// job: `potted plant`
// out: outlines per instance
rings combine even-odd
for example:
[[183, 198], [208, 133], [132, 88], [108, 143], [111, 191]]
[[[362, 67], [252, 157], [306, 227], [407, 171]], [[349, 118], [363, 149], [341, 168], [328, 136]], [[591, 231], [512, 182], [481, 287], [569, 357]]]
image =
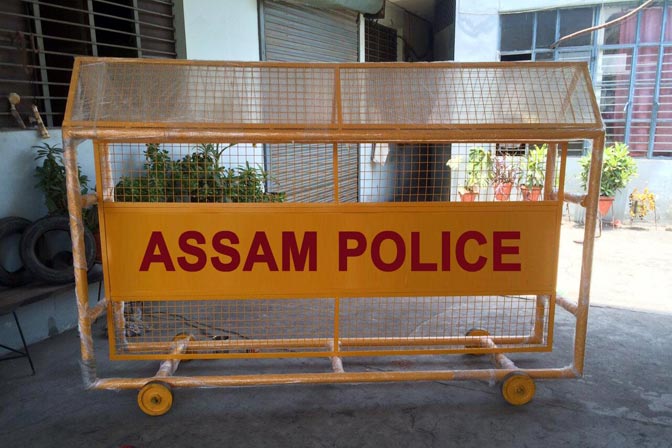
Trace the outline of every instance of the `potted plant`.
[[545, 172], [548, 146], [544, 143], [541, 147], [535, 144], [533, 149], [528, 152], [525, 163], [526, 167], [525, 174], [521, 179], [522, 182], [520, 186], [521, 191], [524, 201], [538, 201], [544, 185], [545, 177]]
[[246, 165], [235, 168], [220, 167], [220, 159], [225, 150], [234, 145], [206, 144], [199, 145], [179, 160], [172, 160], [168, 152], [154, 144], [148, 144], [144, 152], [145, 160], [142, 171], [132, 176], [122, 176], [115, 188], [115, 200], [119, 202], [185, 202], [208, 203], [218, 202], [228, 203], [251, 202], [283, 202], [285, 198], [284, 193], [270, 193], [265, 191], [264, 186], [268, 179], [267, 173], [261, 168]]
[[[605, 216], [609, 211], [613, 203], [616, 192], [624, 188], [628, 183], [637, 173], [637, 166], [635, 161], [629, 154], [628, 146], [624, 143], [620, 142], [615, 142], [614, 144], [605, 148], [603, 158], [602, 175], [600, 185], [600, 196], [599, 211], [601, 216]], [[591, 153], [579, 159], [579, 164], [581, 169], [580, 176], [583, 189], [587, 189], [591, 160]]]
[[[479, 194], [479, 189], [488, 186], [492, 180], [493, 172], [493, 160], [491, 152], [481, 147], [474, 147], [469, 150], [466, 165], [466, 175], [463, 186], [459, 188], [458, 192], [462, 202], [474, 202]], [[447, 164], [453, 172], [459, 169], [461, 160], [460, 156], [449, 160]]]
[[511, 193], [512, 187], [518, 176], [519, 171], [519, 167], [512, 156], [508, 155], [506, 155], [495, 158], [492, 182], [494, 187], [495, 199], [499, 201], [508, 201]]

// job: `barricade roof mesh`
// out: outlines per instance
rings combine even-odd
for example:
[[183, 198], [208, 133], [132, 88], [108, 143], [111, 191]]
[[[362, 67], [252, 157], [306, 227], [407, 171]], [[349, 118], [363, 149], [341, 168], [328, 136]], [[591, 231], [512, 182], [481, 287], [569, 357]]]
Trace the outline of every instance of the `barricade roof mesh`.
[[326, 129], [389, 128], [413, 130], [448, 127], [454, 129], [496, 128], [501, 129], [541, 128], [601, 130], [602, 124], [586, 66], [581, 63], [450, 63], [342, 64], [252, 63], [96, 58], [79, 58], [76, 64], [64, 127], [91, 128], [97, 127], [124, 128], [170, 127], [179, 129], [210, 128]]

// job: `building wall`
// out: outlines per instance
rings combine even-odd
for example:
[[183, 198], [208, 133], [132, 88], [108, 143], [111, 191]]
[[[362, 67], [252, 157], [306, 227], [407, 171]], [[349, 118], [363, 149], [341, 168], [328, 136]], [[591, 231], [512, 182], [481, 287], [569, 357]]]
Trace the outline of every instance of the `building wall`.
[[208, 60], [259, 61], [259, 38], [257, 0], [200, 0], [196, 1], [183, 1], [184, 38], [186, 55], [187, 59]]
[[[61, 131], [56, 129], [50, 129], [50, 139], [42, 140], [36, 130], [24, 131], [0, 131], [0, 148], [2, 148], [2, 163], [0, 163], [0, 189], [3, 193], [3, 199], [0, 203], [0, 217], [17, 216], [32, 220], [39, 219], [47, 213], [42, 192], [36, 188], [35, 167], [42, 163], [35, 160], [36, 150], [31, 147], [45, 142], [51, 145], [61, 144]], [[76, 326], [77, 319], [74, 288], [69, 292], [63, 293], [20, 309], [17, 312], [21, 321], [24, 334], [28, 343], [33, 343]], [[20, 347], [21, 342], [13, 319], [11, 315], [0, 316], [0, 342], [11, 347]], [[91, 188], [95, 183], [95, 173], [92, 146], [90, 142], [85, 142], [78, 147], [78, 159], [83, 173], [89, 177]], [[17, 266], [13, 254], [5, 252], [0, 255], [8, 265]], [[91, 297], [97, 297], [97, 283], [90, 286]], [[6, 352], [0, 348], [0, 356]]]
[[[455, 61], [499, 61], [499, 13], [528, 10], [589, 5], [609, 3], [624, 3], [615, 1], [547, 0], [457, 0], [455, 31]], [[657, 195], [657, 205], [660, 223], [664, 225], [672, 224], [672, 159], [648, 159], [638, 158], [639, 175], [621, 192], [617, 195], [614, 207], [615, 219], [628, 223], [628, 195], [635, 188], [641, 191], [646, 186]], [[569, 157], [566, 190], [580, 192], [578, 177], [578, 157]], [[571, 206], [571, 215], [577, 220], [583, 220], [583, 211]], [[453, 154], [466, 154], [466, 145], [455, 145]]]
[[[199, 1], [176, 1], [176, 35], [178, 42], [178, 55], [192, 59], [254, 61], [259, 61], [259, 44], [257, 0], [199, 0]], [[33, 160], [36, 153], [31, 147], [42, 142], [36, 130], [24, 131], [12, 131], [2, 130], [0, 134], [0, 147], [2, 151], [2, 162], [0, 166], [0, 189], [3, 193], [3, 199], [0, 203], [0, 217], [19, 216], [32, 220], [40, 218], [46, 214], [42, 193], [35, 188], [34, 170], [38, 163]], [[74, 290], [22, 308], [18, 311], [27, 342], [33, 343], [76, 326], [77, 317]], [[84, 141], [78, 148], [78, 157], [83, 172], [90, 178], [90, 186], [95, 185], [95, 171], [91, 141]], [[3, 344], [19, 347], [20, 342], [12, 316], [0, 316], [0, 339]], [[50, 129], [51, 138], [44, 141], [50, 144], [61, 143], [61, 129]], [[259, 144], [249, 163], [256, 165], [264, 162]], [[232, 157], [239, 153], [251, 154], [248, 147], [239, 146], [232, 151]], [[97, 296], [98, 284], [90, 285], [90, 296]]]

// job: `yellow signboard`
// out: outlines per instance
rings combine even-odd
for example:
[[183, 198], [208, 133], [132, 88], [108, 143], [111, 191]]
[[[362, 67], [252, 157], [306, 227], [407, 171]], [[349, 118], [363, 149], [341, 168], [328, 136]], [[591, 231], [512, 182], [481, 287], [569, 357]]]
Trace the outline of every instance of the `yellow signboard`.
[[294, 204], [189, 206], [106, 204], [104, 208], [104, 238], [108, 287], [112, 300], [153, 300], [300, 297], [342, 297], [454, 295], [551, 294], [555, 291], [558, 249], [560, 206], [552, 202], [542, 203], [437, 204]]

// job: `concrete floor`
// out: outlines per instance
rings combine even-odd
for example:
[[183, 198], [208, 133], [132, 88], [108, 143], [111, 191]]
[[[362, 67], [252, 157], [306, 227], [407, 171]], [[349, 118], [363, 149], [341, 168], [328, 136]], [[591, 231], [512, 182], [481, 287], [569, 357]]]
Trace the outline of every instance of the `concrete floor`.
[[[147, 417], [137, 408], [135, 392], [84, 391], [79, 372], [79, 340], [73, 330], [31, 347], [38, 374], [31, 378], [25, 359], [0, 363], [0, 447], [119, 447], [127, 444], [139, 447], [267, 446], [316, 446], [391, 447], [441, 446], [665, 447], [672, 446], [672, 315], [666, 312], [666, 301], [648, 300], [646, 294], [634, 294], [653, 281], [659, 289], [669, 279], [663, 257], [651, 265], [636, 257], [647, 254], [642, 238], [653, 238], [661, 248], [671, 232], [635, 237], [624, 229], [606, 234], [596, 245], [596, 261], [617, 270], [617, 259], [610, 251], [619, 235], [634, 251], [623, 261], [643, 271], [632, 273], [635, 307], [663, 311], [645, 312], [600, 306], [590, 308], [586, 376], [580, 380], [538, 381], [534, 402], [516, 409], [503, 402], [497, 385], [477, 382], [449, 382], [263, 387], [201, 390], [195, 389], [176, 390], [173, 409], [163, 417]], [[258, 361], [195, 361], [179, 366], [178, 375], [234, 374], [254, 372], [325, 372], [331, 368], [327, 359]], [[490, 366], [486, 358], [463, 356], [429, 357], [406, 359], [344, 359], [345, 370], [475, 368]], [[560, 367], [571, 361], [573, 323], [566, 312], [557, 311], [554, 348], [552, 353], [510, 355], [520, 367]], [[106, 341], [99, 326], [95, 333], [101, 376], [150, 376], [157, 370], [158, 362], [111, 363], [107, 358]], [[597, 269], [594, 296], [608, 298], [619, 292], [620, 300], [630, 292], [622, 289], [621, 274]], [[562, 251], [564, 255], [580, 248], [578, 230], [564, 225]], [[563, 288], [563, 272], [570, 274], [575, 262], [566, 262], [563, 255], [559, 284]], [[659, 297], [671, 297], [667, 291], [650, 291]]]

